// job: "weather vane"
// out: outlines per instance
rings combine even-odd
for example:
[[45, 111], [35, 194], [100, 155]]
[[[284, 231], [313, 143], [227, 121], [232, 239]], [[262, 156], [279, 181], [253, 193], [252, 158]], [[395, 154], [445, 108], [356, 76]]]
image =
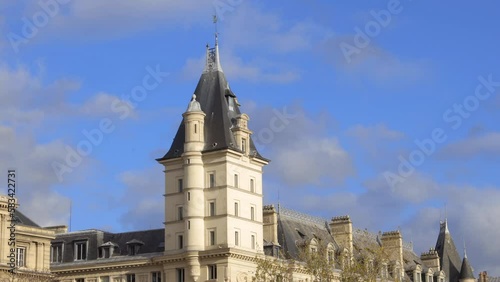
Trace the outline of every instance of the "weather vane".
[[214, 14], [213, 17], [213, 21], [215, 29], [215, 33], [216, 45], [218, 42], [218, 36], [217, 23], [218, 19], [216, 14]]

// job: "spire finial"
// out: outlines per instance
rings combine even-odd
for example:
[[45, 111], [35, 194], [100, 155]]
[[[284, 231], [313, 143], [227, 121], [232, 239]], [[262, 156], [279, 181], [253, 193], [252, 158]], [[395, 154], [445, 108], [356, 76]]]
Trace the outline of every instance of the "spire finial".
[[466, 247], [465, 239], [463, 239], [464, 249], [464, 259], [467, 258]]

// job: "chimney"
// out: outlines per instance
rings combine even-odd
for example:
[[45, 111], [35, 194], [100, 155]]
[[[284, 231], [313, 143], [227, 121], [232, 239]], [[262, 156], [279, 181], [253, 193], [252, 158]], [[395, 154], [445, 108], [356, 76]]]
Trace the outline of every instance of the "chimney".
[[429, 268], [433, 269], [434, 272], [439, 272], [441, 268], [440, 267], [439, 256], [437, 252], [434, 248], [430, 248], [430, 250], [421, 254], [421, 259], [424, 265], [428, 267]]
[[479, 274], [479, 282], [486, 282], [488, 281], [487, 276], [487, 272], [485, 271], [481, 272]]
[[384, 232], [381, 237], [382, 246], [387, 252], [389, 256], [389, 260], [392, 262], [398, 262], [401, 267], [401, 277], [404, 277], [404, 270], [403, 251], [402, 236], [399, 231], [391, 231], [387, 232]]
[[263, 236], [265, 241], [270, 242], [276, 245], [279, 245], [278, 240], [278, 219], [276, 210], [273, 205], [267, 205], [263, 207]]
[[353, 256], [353, 235], [352, 222], [349, 217], [348, 215], [344, 216], [332, 217], [330, 224], [329, 223], [331, 233], [338, 244], [345, 249], [346, 249], [351, 257]]

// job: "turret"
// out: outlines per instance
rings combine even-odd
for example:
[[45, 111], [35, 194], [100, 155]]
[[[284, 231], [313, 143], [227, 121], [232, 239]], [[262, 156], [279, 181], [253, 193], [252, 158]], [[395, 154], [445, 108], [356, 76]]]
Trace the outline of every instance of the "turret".
[[474, 276], [472, 268], [468, 260], [467, 255], [465, 250], [464, 253], [464, 257], [462, 262], [460, 274], [459, 278], [459, 282], [472, 282], [476, 281]]
[[202, 151], [204, 147], [204, 122], [205, 114], [201, 109], [199, 102], [196, 101], [196, 96], [194, 94], [184, 115], [185, 139], [183, 158], [184, 178], [183, 188], [185, 203], [185, 214], [184, 218], [186, 225], [186, 244], [185, 249], [188, 251], [199, 251], [203, 250], [205, 245], [204, 238], [204, 219], [205, 203], [203, 190], [204, 186], [204, 171], [202, 157]]

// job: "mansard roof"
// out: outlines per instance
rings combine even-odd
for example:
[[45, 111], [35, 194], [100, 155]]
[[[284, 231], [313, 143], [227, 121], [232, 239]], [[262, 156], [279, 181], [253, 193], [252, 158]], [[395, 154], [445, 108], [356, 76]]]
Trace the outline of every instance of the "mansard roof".
[[73, 255], [73, 243], [79, 241], [86, 241], [88, 250], [87, 257], [87, 261], [96, 260], [99, 254], [98, 247], [108, 246], [112, 246], [116, 247], [112, 257], [107, 259], [99, 259], [103, 261], [127, 259], [129, 258], [116, 258], [119, 257], [124, 257], [129, 255], [127, 245], [131, 243], [143, 243], [138, 250], [134, 257], [138, 258], [143, 257], [148, 257], [152, 254], [156, 253], [160, 253], [164, 251], [164, 229], [160, 229], [137, 231], [117, 233], [113, 233], [94, 229], [57, 234], [55, 239], [52, 240], [52, 244], [61, 244], [65, 250], [63, 253], [63, 259], [62, 263], [73, 263], [80, 264], [85, 262], [75, 262]]
[[440, 260], [441, 269], [445, 272], [448, 281], [458, 281], [460, 272], [461, 259], [448, 228], [447, 222], [446, 220], [440, 224], [440, 230], [435, 249], [438, 253]]
[[282, 247], [286, 257], [295, 259], [299, 259], [300, 254], [298, 246], [300, 243], [307, 242], [315, 238], [319, 240], [325, 246], [330, 243], [334, 245], [334, 248], [339, 248], [333, 237], [329, 231], [328, 222], [320, 218], [304, 214], [284, 208], [279, 208], [278, 229], [278, 242]]
[[[237, 151], [242, 151], [237, 143], [231, 130], [236, 121], [236, 117], [241, 114], [237, 98], [229, 86], [228, 82], [220, 66], [218, 48], [217, 42], [214, 48], [207, 48], [206, 66], [200, 78], [194, 93], [196, 101], [199, 102], [202, 111], [206, 114], [204, 123], [205, 141], [204, 151], [214, 151], [226, 149], [231, 149]], [[184, 151], [185, 133], [184, 120], [182, 120], [179, 126], [169, 151], [161, 158], [158, 161], [176, 158], [180, 157]], [[259, 154], [251, 137], [249, 141], [250, 149], [249, 155], [263, 160], [268, 161]]]

